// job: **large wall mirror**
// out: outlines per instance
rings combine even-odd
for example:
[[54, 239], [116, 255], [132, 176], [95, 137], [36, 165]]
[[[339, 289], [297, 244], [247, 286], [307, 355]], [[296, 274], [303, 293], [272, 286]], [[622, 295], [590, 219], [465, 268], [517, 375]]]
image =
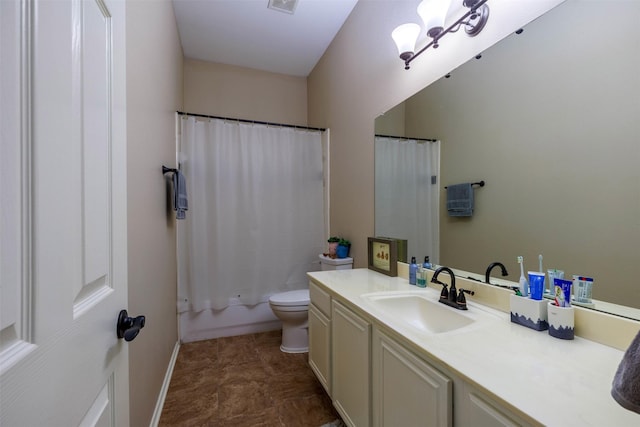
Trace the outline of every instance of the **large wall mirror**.
[[[640, 288], [636, 277], [640, 263], [640, 57], [640, 33], [632, 29], [640, 19], [640, 2], [629, 0], [568, 0], [525, 27], [523, 33], [511, 35], [465, 64], [376, 119], [376, 134], [440, 139], [439, 254], [437, 264], [483, 274], [490, 262], [499, 261], [506, 265], [510, 274], [506, 279], [517, 282], [520, 274], [516, 256], [524, 256], [526, 270], [538, 270], [538, 256], [543, 254], [543, 267], [562, 269], [569, 278], [574, 274], [595, 278], [593, 293], [597, 308], [609, 311], [611, 305], [621, 306], [619, 314], [637, 317], [626, 313], [623, 306], [640, 310]], [[445, 185], [486, 180], [486, 186], [475, 189], [475, 209], [472, 218], [449, 217], [444, 207]], [[376, 234], [389, 235], [376, 227]], [[420, 72], [418, 67], [407, 72]]]

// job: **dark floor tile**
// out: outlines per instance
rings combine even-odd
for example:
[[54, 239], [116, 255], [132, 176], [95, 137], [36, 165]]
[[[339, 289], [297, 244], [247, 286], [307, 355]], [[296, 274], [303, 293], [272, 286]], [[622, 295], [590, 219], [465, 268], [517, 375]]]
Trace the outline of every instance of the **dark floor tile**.
[[224, 384], [219, 387], [219, 416], [222, 418], [230, 418], [241, 415], [256, 415], [262, 413], [267, 408], [271, 407], [273, 403], [270, 396], [270, 391], [265, 381], [256, 381], [252, 380], [241, 383]]
[[312, 397], [324, 393], [324, 389], [314, 376], [305, 372], [293, 372], [295, 373], [283, 374], [270, 377], [267, 383], [273, 400], [277, 403], [289, 399], [295, 398]]
[[218, 419], [218, 397], [217, 392], [207, 393], [198, 390], [197, 397], [193, 392], [187, 396], [173, 396], [168, 393], [158, 427], [180, 426], [181, 427], [202, 426], [206, 425], [211, 420]]
[[198, 363], [205, 360], [212, 361], [217, 359], [218, 355], [218, 340], [206, 340], [188, 343], [185, 343], [180, 346], [179, 356], [177, 362], [190, 363]]
[[266, 382], [268, 375], [263, 364], [262, 363], [246, 362], [247, 363], [242, 363], [226, 365], [221, 367], [216, 374], [218, 378], [217, 382], [222, 386], [224, 385], [237, 384], [246, 384], [252, 381], [262, 383]]
[[310, 397], [291, 399], [286, 400], [277, 405], [280, 419], [285, 427], [318, 427], [322, 425], [333, 421], [340, 418], [333, 408], [330, 401], [326, 396], [315, 395]]
[[275, 330], [266, 332], [253, 334], [254, 340], [257, 346], [269, 345], [279, 347], [281, 343], [282, 337], [282, 330]]
[[185, 369], [178, 371], [174, 370], [168, 391], [168, 396], [176, 395], [188, 398], [189, 396], [212, 391], [216, 391], [219, 384], [220, 377], [219, 373], [221, 369], [213, 366], [206, 365], [199, 367], [195, 366], [190, 369]]
[[218, 352], [219, 362], [223, 365], [240, 364], [248, 362], [259, 362], [256, 345], [253, 335], [245, 335], [241, 336], [218, 338]]
[[271, 407], [258, 414], [244, 414], [229, 418], [221, 418], [218, 422], [217, 426], [223, 427], [284, 427], [278, 415], [277, 408]]
[[260, 349], [258, 353], [259, 358], [263, 363], [268, 373], [272, 375], [278, 375], [292, 372], [293, 371], [299, 372], [310, 370], [308, 366], [308, 357], [307, 353], [285, 353], [281, 351], [278, 343], [278, 346], [265, 347]]
[[221, 426], [244, 426], [287, 427], [309, 426], [318, 427], [339, 418], [330, 400], [308, 366], [308, 354], [291, 354], [280, 352], [281, 330], [183, 344], [180, 349], [159, 423], [162, 427]]

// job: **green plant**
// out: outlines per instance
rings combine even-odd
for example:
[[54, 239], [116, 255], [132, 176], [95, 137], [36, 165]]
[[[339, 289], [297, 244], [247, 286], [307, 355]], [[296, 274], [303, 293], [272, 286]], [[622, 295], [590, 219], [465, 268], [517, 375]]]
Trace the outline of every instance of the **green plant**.
[[348, 240], [343, 238], [340, 238], [339, 241], [339, 245], [346, 246], [350, 246], [351, 244], [352, 243]]
[[339, 237], [333, 236], [328, 239], [328, 243], [333, 243], [340, 242], [341, 239]]

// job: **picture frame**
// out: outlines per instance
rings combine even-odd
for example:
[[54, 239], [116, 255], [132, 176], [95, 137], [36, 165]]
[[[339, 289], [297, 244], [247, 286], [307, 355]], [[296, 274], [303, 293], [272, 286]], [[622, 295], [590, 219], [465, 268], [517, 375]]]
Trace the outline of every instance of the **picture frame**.
[[398, 241], [395, 239], [383, 237], [368, 237], [368, 268], [372, 270], [391, 277], [397, 277], [398, 248]]

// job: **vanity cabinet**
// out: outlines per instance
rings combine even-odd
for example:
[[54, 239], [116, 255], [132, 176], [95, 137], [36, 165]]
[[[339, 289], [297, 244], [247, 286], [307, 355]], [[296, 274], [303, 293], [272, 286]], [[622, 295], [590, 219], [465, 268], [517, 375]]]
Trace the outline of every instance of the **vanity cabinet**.
[[370, 412], [370, 358], [371, 324], [360, 316], [339, 302], [332, 300], [331, 325], [331, 396], [335, 407], [348, 426], [369, 426], [371, 421]]
[[324, 388], [330, 397], [331, 395], [331, 322], [330, 318], [331, 314], [331, 300], [330, 295], [321, 289], [311, 281], [309, 285], [310, 294], [309, 317], [309, 365]]
[[326, 316], [315, 306], [311, 304], [309, 307], [309, 365], [328, 394], [331, 395], [330, 382], [330, 323], [330, 319]]
[[[389, 277], [367, 269], [309, 272], [311, 302], [309, 324], [311, 341], [309, 359], [315, 373], [327, 389], [334, 405], [345, 423], [351, 427], [413, 427], [424, 426], [469, 427], [530, 426], [556, 425], [563, 426], [638, 426], [638, 415], [621, 407], [610, 396], [612, 370], [624, 356], [622, 351], [584, 339], [569, 341], [552, 339], [545, 335], [510, 323], [508, 315], [477, 304], [471, 304], [467, 315], [477, 322], [469, 327], [440, 333], [421, 332], [411, 325], [414, 317], [397, 315], [386, 306], [377, 303], [376, 298], [416, 294], [416, 287], [408, 284], [405, 277]], [[429, 288], [418, 291], [435, 302], [440, 297], [437, 288]], [[556, 387], [562, 399], [553, 395], [549, 378], [562, 378], [562, 383]], [[531, 359], [533, 353], [537, 362], [534, 370], [523, 367], [519, 361]], [[581, 364], [557, 364], [568, 357], [581, 359]], [[429, 304], [422, 309], [436, 311]], [[410, 312], [415, 318], [424, 313]], [[507, 298], [498, 305], [509, 304]]]
[[443, 426], [451, 427], [453, 422], [453, 410], [452, 399], [453, 381], [423, 359], [418, 357], [400, 343], [374, 327], [372, 347], [372, 385], [373, 427], [392, 426]]
[[492, 397], [485, 392], [467, 383], [463, 383], [463, 392], [459, 402], [460, 410], [457, 415], [456, 425], [462, 426], [471, 425], [481, 427], [513, 427], [520, 426], [524, 427], [533, 426], [539, 426], [542, 424], [530, 419], [526, 419], [518, 414], [501, 402]]

